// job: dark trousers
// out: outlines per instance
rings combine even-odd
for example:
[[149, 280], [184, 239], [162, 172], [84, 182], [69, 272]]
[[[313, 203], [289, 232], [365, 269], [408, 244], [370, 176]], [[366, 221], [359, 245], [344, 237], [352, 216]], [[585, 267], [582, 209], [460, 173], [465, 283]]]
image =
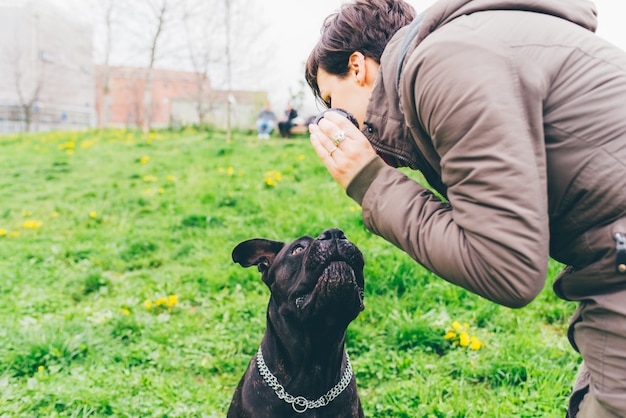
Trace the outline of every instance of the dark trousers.
[[290, 134], [290, 129], [293, 125], [291, 121], [280, 121], [278, 124], [279, 130], [281, 137], [288, 138], [289, 138]]

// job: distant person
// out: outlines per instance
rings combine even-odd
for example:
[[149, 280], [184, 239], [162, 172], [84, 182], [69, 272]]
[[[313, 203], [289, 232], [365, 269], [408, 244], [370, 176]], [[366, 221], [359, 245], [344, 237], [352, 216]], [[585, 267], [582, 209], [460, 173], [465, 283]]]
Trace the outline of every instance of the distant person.
[[257, 121], [256, 122], [256, 126], [258, 134], [258, 139], [269, 139], [270, 135], [273, 130], [275, 126], [276, 121], [276, 117], [274, 113], [271, 109], [271, 107], [269, 102], [265, 104], [263, 109], [259, 112]]
[[278, 125], [281, 137], [286, 138], [290, 138], [290, 129], [294, 124], [294, 120], [298, 115], [297, 111], [293, 107], [291, 103], [289, 102], [285, 111], [285, 116], [283, 120], [279, 121]]

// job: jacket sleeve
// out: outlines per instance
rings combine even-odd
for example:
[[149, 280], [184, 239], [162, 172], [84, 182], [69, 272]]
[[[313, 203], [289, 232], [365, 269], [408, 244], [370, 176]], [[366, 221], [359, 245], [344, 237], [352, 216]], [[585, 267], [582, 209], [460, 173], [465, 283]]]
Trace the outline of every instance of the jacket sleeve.
[[506, 48], [467, 38], [464, 42], [433, 42], [412, 55], [408, 73], [403, 74], [401, 92], [403, 109], [418, 109], [406, 117], [409, 125], [417, 124], [428, 134], [439, 157], [442, 180], [447, 185], [449, 205], [443, 203], [429, 191], [397, 170], [383, 165], [382, 161], [372, 161], [353, 181], [348, 190], [357, 200], [362, 197], [363, 219], [368, 229], [396, 245], [438, 276], [495, 302], [510, 307], [521, 307], [530, 302], [543, 288], [549, 257], [549, 230], [544, 140], [542, 126], [542, 101], [519, 75], [519, 64]]

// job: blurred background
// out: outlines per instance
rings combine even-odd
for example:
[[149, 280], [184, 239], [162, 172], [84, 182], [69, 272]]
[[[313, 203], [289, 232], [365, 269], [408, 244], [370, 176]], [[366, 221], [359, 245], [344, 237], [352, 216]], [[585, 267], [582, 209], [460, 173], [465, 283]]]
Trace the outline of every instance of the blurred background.
[[[155, 128], [205, 124], [220, 128], [251, 128], [261, 107], [268, 101], [279, 118], [290, 101], [304, 119], [320, 112], [303, 78], [305, 60], [317, 40], [324, 17], [340, 8], [342, 0], [0, 0], [0, 133], [109, 127]], [[598, 0], [599, 22], [598, 35], [626, 50], [626, 31], [621, 21], [626, 16], [622, 2]], [[435, 0], [409, 0], [420, 12]]]

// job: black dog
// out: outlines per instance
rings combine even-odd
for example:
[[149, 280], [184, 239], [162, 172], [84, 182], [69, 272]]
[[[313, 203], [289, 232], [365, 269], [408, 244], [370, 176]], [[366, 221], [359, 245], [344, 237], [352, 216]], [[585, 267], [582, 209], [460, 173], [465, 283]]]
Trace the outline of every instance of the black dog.
[[266, 330], [258, 352], [251, 361], [234, 394], [227, 417], [279, 418], [296, 416], [313, 417], [363, 417], [357, 386], [344, 345], [347, 326], [363, 310], [364, 264], [363, 255], [355, 245], [348, 240], [340, 229], [328, 229], [315, 239], [307, 236], [299, 238], [289, 244], [260, 238], [243, 241], [232, 252], [233, 261], [245, 267], [257, 265], [263, 280], [270, 289], [271, 294], [268, 306]]

